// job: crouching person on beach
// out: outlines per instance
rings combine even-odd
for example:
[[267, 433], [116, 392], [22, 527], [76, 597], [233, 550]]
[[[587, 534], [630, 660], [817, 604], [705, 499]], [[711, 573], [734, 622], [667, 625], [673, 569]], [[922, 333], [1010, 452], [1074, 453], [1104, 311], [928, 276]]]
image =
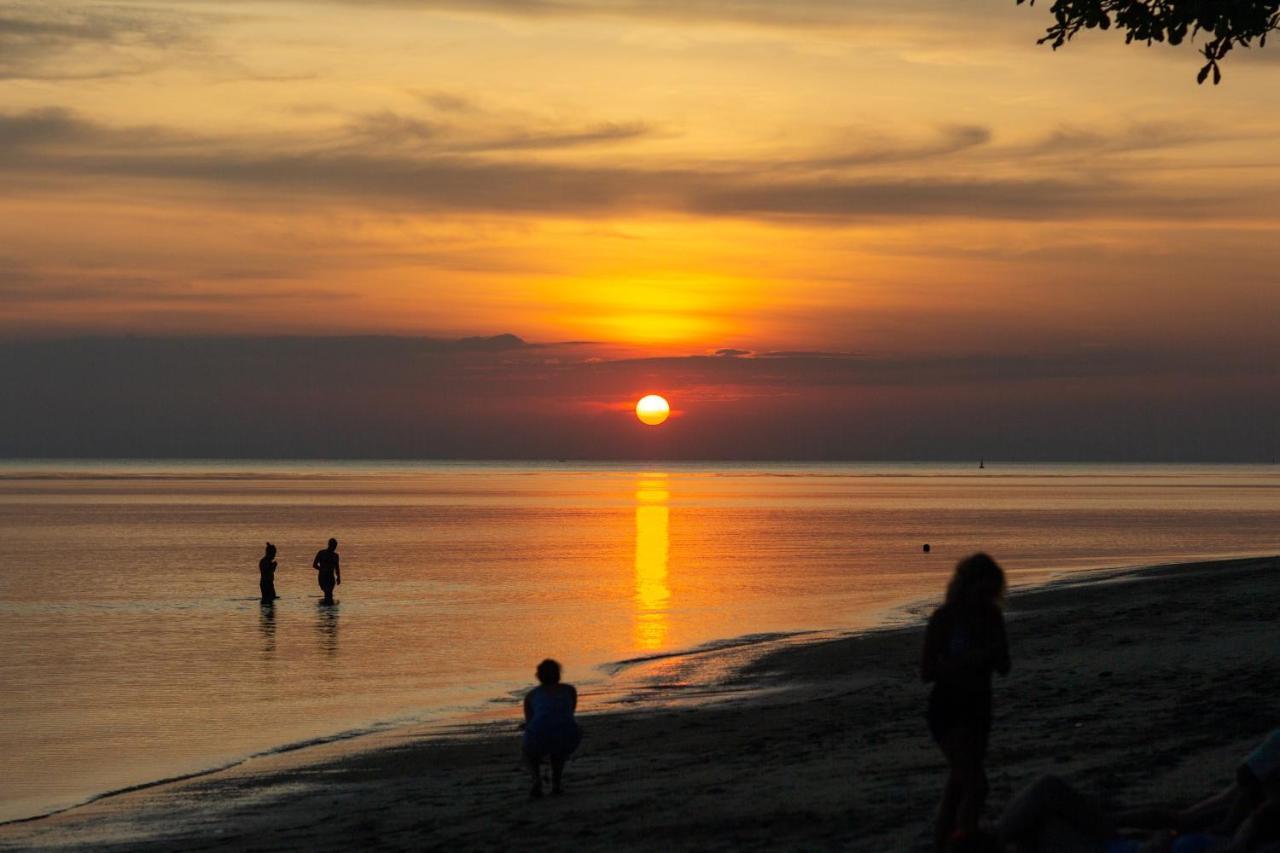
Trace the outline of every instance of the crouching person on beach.
[[1001, 607], [1006, 586], [1003, 570], [990, 556], [980, 552], [958, 562], [942, 603], [928, 620], [921, 665], [922, 680], [933, 685], [928, 704], [927, 718], [930, 732], [946, 758], [949, 773], [937, 815], [935, 842], [937, 851], [946, 850], [949, 843], [976, 835], [988, 790], [984, 765], [992, 719], [992, 673], [1007, 674], [1011, 665]]
[[524, 759], [531, 772], [533, 783], [529, 796], [536, 798], [543, 795], [541, 768], [543, 759], [549, 760], [552, 772], [552, 795], [562, 794], [562, 776], [565, 762], [579, 745], [581, 734], [574, 717], [577, 703], [577, 692], [573, 685], [561, 683], [561, 665], [554, 660], [545, 659], [538, 666], [535, 674], [540, 684], [526, 695], [523, 703], [525, 724], [522, 743]]

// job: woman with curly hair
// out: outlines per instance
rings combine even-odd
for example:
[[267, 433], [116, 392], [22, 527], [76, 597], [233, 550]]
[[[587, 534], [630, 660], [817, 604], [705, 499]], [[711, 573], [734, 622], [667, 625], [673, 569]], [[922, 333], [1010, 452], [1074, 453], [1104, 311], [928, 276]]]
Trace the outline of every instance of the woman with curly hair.
[[926, 714], [931, 734], [945, 756], [950, 771], [937, 815], [935, 842], [938, 850], [944, 850], [949, 842], [976, 834], [988, 789], [984, 765], [992, 719], [992, 673], [1008, 674], [1010, 661], [1002, 609], [1006, 583], [1002, 568], [984, 552], [961, 559], [947, 588], [945, 600], [928, 619], [921, 665], [922, 680], [933, 685]]

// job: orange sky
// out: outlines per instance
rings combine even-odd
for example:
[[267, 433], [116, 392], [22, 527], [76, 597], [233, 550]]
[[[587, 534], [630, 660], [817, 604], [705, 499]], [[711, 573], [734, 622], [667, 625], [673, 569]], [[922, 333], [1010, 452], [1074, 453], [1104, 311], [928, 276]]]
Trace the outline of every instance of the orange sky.
[[1125, 46], [1117, 33], [1087, 33], [1058, 53], [1035, 44], [1049, 14], [1005, 0], [447, 0], [104, 3], [55, 0], [5, 5], [0, 21], [0, 334], [11, 339], [92, 335], [406, 335], [445, 338], [513, 333], [532, 343], [594, 341], [584, 360], [823, 350], [902, 366], [1013, 359], [1059, 377], [1102, 359], [1129, 377], [1228, 373], [1245, 384], [1280, 363], [1280, 165], [1273, 156], [1280, 118], [1271, 108], [1280, 53], [1237, 51], [1221, 87], [1197, 87], [1194, 48]]
[[760, 0], [500, 2], [54, 3], [8, 5], [0, 32], [0, 139], [5, 141], [0, 229], [6, 285], [0, 324], [10, 331], [474, 334], [512, 331], [532, 340], [596, 340], [684, 351], [806, 347], [908, 351], [1018, 347], [1032, 339], [1174, 338], [1205, 333], [1266, 336], [1256, 317], [1279, 308], [1275, 279], [1278, 172], [1272, 149], [1280, 119], [1266, 109], [1277, 75], [1267, 54], [1233, 56], [1223, 87], [1195, 87], [1192, 51], [1126, 47], [1110, 36], [1086, 37], [1056, 54], [1033, 43], [1048, 16], [1003, 0], [765, 3]]

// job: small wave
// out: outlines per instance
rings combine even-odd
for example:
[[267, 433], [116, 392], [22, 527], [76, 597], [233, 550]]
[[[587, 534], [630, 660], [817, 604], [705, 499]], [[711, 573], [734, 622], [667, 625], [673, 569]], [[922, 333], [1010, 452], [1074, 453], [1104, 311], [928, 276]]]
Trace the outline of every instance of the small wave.
[[757, 633], [713, 641], [686, 649], [635, 657], [602, 664], [599, 669], [612, 676], [631, 668], [664, 660], [680, 659], [737, 649], [751, 647], [806, 636], [814, 635], [821, 632], [811, 630], [807, 631]]
[[285, 754], [313, 747], [350, 740], [391, 730], [422, 721], [418, 718], [401, 718], [380, 722], [327, 735], [291, 742], [251, 753], [243, 757], [193, 771], [164, 777], [93, 794], [37, 814], [0, 821], [0, 826], [31, 822], [55, 816], [94, 802], [131, 793], [208, 776], [241, 766], [252, 760]]

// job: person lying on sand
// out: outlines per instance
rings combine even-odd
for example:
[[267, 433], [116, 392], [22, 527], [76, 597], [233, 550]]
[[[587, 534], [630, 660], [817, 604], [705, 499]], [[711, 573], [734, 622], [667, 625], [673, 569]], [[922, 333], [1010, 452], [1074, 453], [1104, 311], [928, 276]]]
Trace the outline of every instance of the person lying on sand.
[[526, 695], [523, 704], [525, 724], [522, 742], [524, 759], [532, 774], [533, 785], [529, 795], [535, 798], [543, 796], [541, 763], [544, 758], [549, 759], [552, 772], [552, 795], [562, 794], [562, 776], [565, 762], [581, 742], [581, 733], [574, 718], [577, 702], [577, 691], [573, 685], [561, 683], [561, 665], [554, 660], [545, 659], [538, 666], [535, 674], [540, 684]]
[[[1247, 853], [1258, 851], [1280, 853], [1280, 730], [1276, 730], [1245, 758], [1233, 783], [1224, 790], [1181, 811], [1158, 806], [1109, 815], [1062, 780], [1053, 776], [1042, 776], [1014, 797], [1000, 818], [997, 829], [999, 844], [989, 849], [1006, 849], [1020, 853]], [[1122, 831], [1122, 828], [1161, 830], [1154, 835]]]

